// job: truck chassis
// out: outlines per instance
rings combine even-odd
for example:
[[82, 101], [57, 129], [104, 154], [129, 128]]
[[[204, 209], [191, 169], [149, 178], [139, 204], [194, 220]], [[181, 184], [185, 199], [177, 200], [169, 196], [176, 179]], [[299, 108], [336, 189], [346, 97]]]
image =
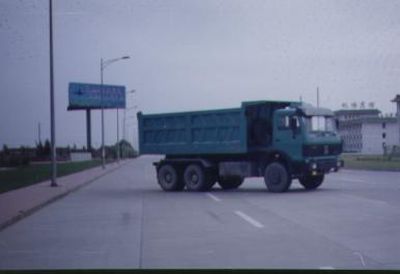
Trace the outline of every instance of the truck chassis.
[[311, 163], [307, 165], [290, 161], [288, 157], [281, 153], [277, 152], [266, 154], [238, 155], [216, 155], [212, 157], [190, 156], [166, 156], [166, 158], [154, 164], [156, 168], [158, 182], [162, 189], [166, 191], [182, 191], [185, 187], [189, 191], [208, 191], [217, 183], [223, 189], [235, 189], [240, 187], [246, 177], [263, 177], [267, 188], [271, 192], [284, 192], [288, 190], [291, 184], [293, 179], [298, 179], [301, 184], [305, 189], [310, 190], [318, 188], [323, 182], [325, 173], [332, 171], [336, 172], [341, 164], [335, 161], [327, 162]]

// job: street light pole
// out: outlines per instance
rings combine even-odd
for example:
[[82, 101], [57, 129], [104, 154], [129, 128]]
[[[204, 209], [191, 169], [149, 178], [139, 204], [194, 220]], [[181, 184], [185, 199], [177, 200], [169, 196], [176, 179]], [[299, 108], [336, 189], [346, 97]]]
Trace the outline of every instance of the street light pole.
[[101, 150], [102, 164], [102, 169], [105, 169], [105, 157], [104, 138], [104, 97], [103, 78], [103, 69], [104, 71], [103, 62], [103, 58], [101, 58], [101, 64], [100, 62], [101, 72], [101, 132], [102, 146]]
[[125, 127], [126, 123], [126, 106], [124, 110], [123, 123], [123, 139], [126, 140], [126, 125]]
[[55, 132], [55, 116], [54, 93], [54, 80], [53, 57], [53, 43], [52, 8], [52, 0], [49, 0], [49, 41], [50, 51], [49, 49], [50, 55], [50, 99], [51, 133], [51, 158], [52, 166], [51, 187], [55, 187], [58, 186], [56, 180], [57, 176], [56, 155]]
[[[102, 57], [100, 61], [101, 82], [101, 124], [102, 130], [101, 128], [102, 136], [102, 168], [105, 169], [105, 157], [104, 126], [104, 92], [103, 73], [105, 68], [109, 65], [120, 60], [127, 59], [131, 58], [129, 57], [131, 56], [125, 56], [121, 57], [107, 60], [104, 61]], [[119, 132], [118, 119], [118, 107], [117, 109], [117, 139], [119, 139], [119, 135], [118, 130]], [[119, 160], [119, 146], [118, 144], [119, 140], [117, 140], [117, 150], [118, 162]]]
[[117, 163], [121, 162], [120, 161], [120, 150], [119, 135], [119, 115], [118, 106], [117, 109], [117, 148], [116, 146], [117, 150]]

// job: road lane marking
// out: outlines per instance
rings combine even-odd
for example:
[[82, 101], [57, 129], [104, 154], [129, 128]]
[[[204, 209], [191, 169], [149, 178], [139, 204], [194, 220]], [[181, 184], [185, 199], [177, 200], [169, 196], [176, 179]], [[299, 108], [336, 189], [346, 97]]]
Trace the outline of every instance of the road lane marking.
[[340, 172], [343, 173], [353, 174], [356, 173], [355, 170], [341, 169], [340, 168]]
[[220, 199], [216, 196], [210, 193], [206, 193], [207, 195], [208, 196], [212, 199], [217, 202], [221, 202], [221, 199]]
[[343, 178], [338, 178], [339, 180], [353, 182], [365, 183], [365, 181], [357, 179]]
[[358, 196], [354, 194], [341, 194], [341, 196], [345, 197], [351, 200], [360, 204], [363, 203], [368, 203], [368, 205], [367, 206], [372, 204], [375, 208], [377, 206], [392, 207], [388, 202], [376, 199], [359, 196]]
[[356, 255], [358, 255], [360, 259], [363, 266], [366, 267], [366, 266], [363, 255], [359, 252], [352, 252]]
[[254, 226], [258, 228], [262, 228], [264, 227], [261, 223], [244, 213], [240, 211], [235, 211], [235, 215], [236, 214]]
[[321, 270], [335, 270], [335, 268], [331, 266], [323, 266], [318, 268]]

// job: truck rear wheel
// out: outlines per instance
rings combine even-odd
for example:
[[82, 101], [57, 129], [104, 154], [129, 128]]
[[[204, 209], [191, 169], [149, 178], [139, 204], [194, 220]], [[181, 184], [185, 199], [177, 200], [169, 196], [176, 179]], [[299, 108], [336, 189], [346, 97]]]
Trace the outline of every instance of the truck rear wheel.
[[270, 192], [283, 192], [287, 191], [290, 186], [291, 182], [291, 177], [287, 169], [282, 163], [276, 162], [272, 162], [272, 163], [268, 165], [265, 169], [264, 176], [264, 180], [267, 187]]
[[228, 190], [229, 189], [236, 189], [243, 183], [244, 179], [243, 177], [237, 176], [232, 176], [228, 177], [219, 177], [218, 182], [218, 183], [222, 189]]
[[318, 188], [322, 183], [324, 179], [324, 175], [322, 174], [323, 175], [311, 176], [306, 176], [299, 178], [299, 181], [302, 186], [306, 189], [308, 190], [312, 190]]
[[213, 185], [213, 183], [210, 177], [205, 171], [203, 167], [197, 164], [192, 164], [186, 167], [186, 168], [183, 176], [186, 187], [189, 191], [204, 191], [210, 189]]
[[184, 183], [182, 180], [181, 176], [179, 176], [177, 169], [173, 166], [169, 164], [165, 164], [160, 167], [158, 171], [157, 178], [158, 176], [158, 182], [162, 189], [166, 191], [179, 191], [183, 189], [184, 187]]

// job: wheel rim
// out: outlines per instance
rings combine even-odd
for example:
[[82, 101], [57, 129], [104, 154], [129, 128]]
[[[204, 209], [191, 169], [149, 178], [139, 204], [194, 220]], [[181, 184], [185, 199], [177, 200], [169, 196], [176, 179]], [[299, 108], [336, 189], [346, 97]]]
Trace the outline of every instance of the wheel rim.
[[190, 174], [190, 182], [194, 185], [198, 184], [199, 180], [199, 177], [197, 173], [193, 172]]
[[165, 174], [164, 179], [165, 177], [165, 181], [167, 184], [171, 184], [172, 180], [172, 174], [168, 172], [168, 173]]

